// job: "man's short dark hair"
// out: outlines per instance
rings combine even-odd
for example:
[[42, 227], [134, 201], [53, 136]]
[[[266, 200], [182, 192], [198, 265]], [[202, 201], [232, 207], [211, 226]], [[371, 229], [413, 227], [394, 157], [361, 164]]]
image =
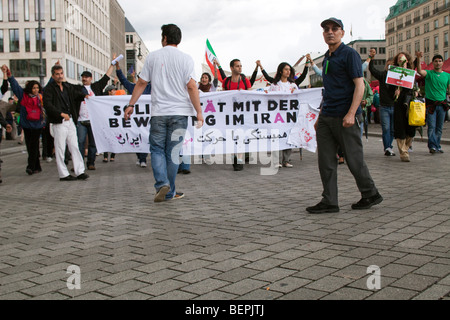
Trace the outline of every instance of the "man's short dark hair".
[[54, 75], [57, 70], [61, 70], [64, 68], [60, 65], [54, 65], [51, 70], [51, 74]]
[[439, 55], [435, 55], [432, 59], [433, 63], [435, 59], [442, 59], [440, 60], [444, 61], [444, 59], [441, 55], [437, 54]]
[[240, 60], [238, 59], [233, 59], [230, 63], [230, 68], [233, 68], [235, 63], [236, 62], [240, 62]]
[[162, 38], [167, 37], [166, 40], [168, 45], [178, 45], [181, 41], [182, 37], [182, 33], [179, 27], [173, 24], [166, 24], [168, 25], [164, 25], [161, 27], [162, 33]]

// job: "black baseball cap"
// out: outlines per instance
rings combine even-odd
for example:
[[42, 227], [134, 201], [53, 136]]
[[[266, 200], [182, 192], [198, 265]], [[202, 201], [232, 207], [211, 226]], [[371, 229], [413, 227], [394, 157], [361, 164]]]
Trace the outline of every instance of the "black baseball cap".
[[84, 71], [81, 75], [81, 77], [91, 77], [92, 79], [92, 73], [88, 71]]
[[338, 18], [331, 17], [331, 18], [324, 20], [321, 24], [322, 29], [327, 23], [334, 23], [338, 25], [343, 29], [341, 30], [344, 30], [344, 26], [341, 20], [337, 19]]

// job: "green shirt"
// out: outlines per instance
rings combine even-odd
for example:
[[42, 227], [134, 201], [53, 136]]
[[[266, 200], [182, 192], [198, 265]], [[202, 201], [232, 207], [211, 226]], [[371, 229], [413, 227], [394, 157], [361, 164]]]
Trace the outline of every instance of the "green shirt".
[[425, 78], [425, 92], [426, 98], [435, 101], [446, 101], [446, 92], [450, 85], [450, 74], [445, 72], [441, 72], [439, 73], [433, 70], [427, 70], [427, 75]]

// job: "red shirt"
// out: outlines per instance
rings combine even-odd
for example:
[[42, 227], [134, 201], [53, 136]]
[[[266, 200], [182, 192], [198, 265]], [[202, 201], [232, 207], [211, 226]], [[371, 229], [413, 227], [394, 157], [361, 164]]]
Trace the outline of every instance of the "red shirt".
[[[239, 81], [240, 82], [232, 82], [230, 77], [230, 80], [226, 81], [227, 77], [226, 79], [222, 81], [222, 86], [224, 90], [246, 90], [246, 88], [247, 86], [247, 90], [251, 88], [251, 84], [249, 80], [246, 77], [245, 79], [246, 85], [243, 82], [241, 78]], [[225, 82], [227, 82], [226, 88], [225, 86]]]

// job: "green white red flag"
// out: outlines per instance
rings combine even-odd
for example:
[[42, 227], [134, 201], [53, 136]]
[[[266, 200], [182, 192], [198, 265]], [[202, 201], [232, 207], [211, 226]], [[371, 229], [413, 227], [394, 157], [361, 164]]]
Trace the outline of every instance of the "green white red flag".
[[[214, 75], [215, 68], [214, 64], [214, 60], [215, 60], [219, 61], [208, 39], [206, 41], [206, 61], [211, 70], [212, 74]], [[217, 72], [217, 75], [220, 82], [224, 81], [223, 80], [220, 74], [220, 72]]]

